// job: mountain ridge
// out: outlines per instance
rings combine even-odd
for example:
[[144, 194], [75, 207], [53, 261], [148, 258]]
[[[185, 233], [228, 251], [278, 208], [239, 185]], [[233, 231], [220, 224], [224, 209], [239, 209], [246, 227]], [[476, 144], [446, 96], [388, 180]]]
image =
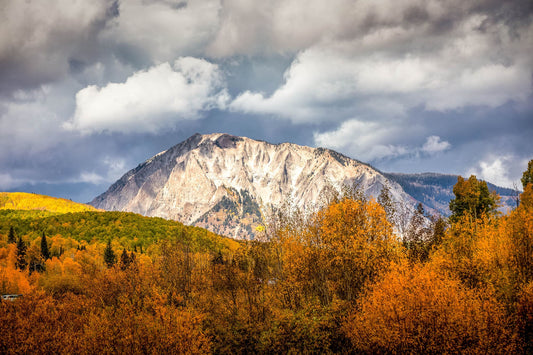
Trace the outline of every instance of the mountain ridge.
[[291, 199], [299, 207], [307, 209], [315, 207], [328, 188], [332, 187], [338, 191], [345, 185], [357, 185], [369, 196], [377, 197], [384, 185], [390, 186], [392, 199], [397, 202], [404, 214], [412, 214], [417, 201], [403, 191], [400, 185], [388, 179], [376, 169], [369, 165], [329, 149], [308, 147], [286, 142], [277, 144], [221, 133], [204, 135], [196, 134], [170, 148], [155, 155], [128, 172], [104, 193], [93, 200], [90, 205], [107, 210], [131, 211], [150, 216], [156, 216], [178, 220], [184, 223], [209, 228], [215, 232], [239, 238], [249, 238], [254, 236], [254, 229], [263, 222], [264, 210], [270, 207], [279, 208], [287, 199]]
[[[426, 206], [435, 210], [445, 216], [449, 216], [451, 213], [449, 209], [449, 201], [454, 198], [453, 187], [457, 182], [458, 175], [428, 172], [422, 173], [396, 173], [386, 172], [384, 175], [400, 184], [406, 192]], [[486, 181], [490, 191], [495, 191], [501, 198], [501, 205], [500, 210], [504, 212], [516, 207], [516, 202], [519, 192], [509, 188], [501, 187]]]

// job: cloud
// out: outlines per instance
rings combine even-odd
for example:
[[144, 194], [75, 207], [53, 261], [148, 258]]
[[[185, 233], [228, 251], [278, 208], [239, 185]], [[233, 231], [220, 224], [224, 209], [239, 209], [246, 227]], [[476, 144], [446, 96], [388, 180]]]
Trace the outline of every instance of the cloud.
[[399, 116], [405, 115], [409, 109], [421, 106], [428, 111], [439, 111], [458, 110], [470, 106], [498, 107], [510, 101], [524, 102], [531, 93], [531, 68], [519, 62], [504, 64], [490, 62], [489, 53], [483, 51], [475, 55], [486, 56], [487, 61], [473, 64], [469, 56], [459, 59], [451, 52], [441, 55], [446, 49], [431, 55], [409, 53], [398, 56], [387, 53], [380, 53], [363, 56], [352, 50], [353, 43], [345, 43], [341, 46], [324, 46], [310, 48], [299, 54], [285, 74], [285, 83], [269, 96], [259, 92], [247, 91], [237, 96], [230, 106], [231, 110], [257, 114], [270, 114], [287, 118], [296, 123], [309, 122], [318, 122], [330, 119], [332, 112], [337, 114], [374, 116], [378, 115]]
[[117, 180], [125, 173], [126, 169], [126, 163], [124, 159], [118, 157], [112, 158], [108, 156], [102, 160], [98, 170], [104, 170], [104, 173], [98, 173], [94, 171], [82, 171], [79, 176], [69, 181], [71, 183], [89, 183], [93, 184], [112, 183]]
[[486, 159], [478, 163], [478, 166], [468, 171], [467, 176], [472, 175], [476, 175], [477, 177], [490, 182], [499, 186], [514, 188], [512, 179], [508, 176], [509, 169], [508, 165], [513, 162], [513, 158], [509, 156], [497, 157], [499, 156], [491, 156]]
[[514, 31], [530, 23], [530, 15], [533, 10], [530, 0], [518, 0], [503, 3], [498, 1], [486, 0], [471, 2], [456, 0], [384, 0], [377, 2], [369, 0], [333, 0], [326, 2], [319, 0], [273, 0], [259, 3], [253, 0], [226, 0], [220, 9], [219, 26], [213, 39], [207, 48], [207, 53], [214, 56], [227, 57], [238, 55], [262, 55], [274, 53], [296, 53], [319, 44], [343, 41], [358, 41], [357, 51], [371, 51], [386, 47], [395, 50], [409, 47], [410, 51], [432, 51], [444, 41], [457, 36], [456, 30], [473, 19], [482, 18], [484, 23], [474, 24], [488, 35], [497, 27], [509, 28]]
[[145, 71], [136, 72], [123, 83], [111, 83], [104, 87], [89, 86], [79, 91], [76, 95], [76, 109], [72, 120], [64, 126], [71, 130], [78, 130], [84, 133], [109, 131], [107, 132], [138, 133], [147, 132], [156, 133], [165, 128], [174, 127], [179, 120], [200, 118], [203, 111], [218, 108], [224, 108], [228, 95], [224, 87], [224, 82], [217, 65], [208, 62], [204, 60], [190, 57], [184, 57], [179, 59], [172, 65], [165, 63], [152, 67]]
[[322, 133], [316, 132], [313, 134], [315, 145], [343, 151], [348, 153], [354, 158], [365, 161], [373, 161], [385, 158], [390, 158], [407, 154], [409, 150], [404, 146], [385, 143], [391, 135], [394, 135], [396, 129], [392, 127], [385, 127], [373, 122], [365, 122], [355, 119], [343, 122], [337, 130]]
[[130, 0], [126, 1], [120, 1], [118, 9], [119, 15], [115, 17], [101, 34], [101, 40], [113, 49], [115, 54], [126, 62], [160, 63], [174, 60], [178, 56], [203, 55], [205, 47], [215, 35], [219, 27], [219, 13], [222, 7], [220, 0], [205, 0], [183, 1], [161, 0], [150, 1], [140, 0]]
[[12, 178], [10, 174], [2, 173], [0, 173], [0, 190], [4, 191], [12, 188], [21, 183]]
[[399, 141], [398, 137], [401, 130], [400, 125], [392, 125], [388, 123], [382, 124], [375, 122], [367, 122], [355, 119], [351, 119], [342, 123], [336, 130], [324, 132], [315, 132], [313, 136], [315, 145], [342, 151], [348, 153], [354, 158], [368, 162], [375, 162], [384, 159], [389, 159], [404, 157], [418, 157], [422, 154], [427, 155], [434, 155], [442, 152], [450, 148], [451, 144], [446, 141], [442, 141], [439, 136], [431, 136], [427, 137], [425, 143], [420, 146], [413, 145], [408, 136], [405, 143], [398, 143], [392, 144], [393, 140]]
[[450, 148], [451, 144], [450, 143], [446, 141], [442, 141], [440, 137], [438, 136], [429, 136], [424, 144], [421, 149], [421, 151], [429, 154], [433, 154], [444, 151]]
[[52, 82], [65, 77], [71, 69], [70, 65], [75, 61], [81, 64], [94, 60], [98, 53], [95, 45], [99, 31], [104, 27], [106, 22], [111, 15], [110, 10], [113, 4], [107, 0], [85, 1], [77, 1], [60, 0], [51, 2], [45, 1], [3, 1], [0, 5], [0, 21], [3, 27], [0, 36], [0, 94], [9, 94], [16, 90], [34, 88], [46, 83]]

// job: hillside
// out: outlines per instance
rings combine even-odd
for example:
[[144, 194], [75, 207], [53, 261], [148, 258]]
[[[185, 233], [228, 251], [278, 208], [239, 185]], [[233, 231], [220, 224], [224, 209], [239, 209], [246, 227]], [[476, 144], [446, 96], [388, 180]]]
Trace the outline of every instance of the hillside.
[[9, 193], [7, 192], [0, 192], [0, 210], [12, 209], [13, 210], [32, 210], [45, 211], [53, 213], [86, 212], [84, 211], [97, 211], [97, 209], [92, 206], [74, 202], [70, 200], [48, 196], [30, 193], [16, 192]]
[[166, 220], [161, 218], [145, 217], [134, 213], [118, 212], [97, 212], [93, 211], [48, 215], [43, 216], [39, 211], [11, 210], [2, 210], [0, 214], [0, 235], [7, 235], [10, 228], [13, 227], [16, 234], [31, 240], [41, 237], [43, 233], [50, 237], [68, 238], [85, 244], [98, 242], [103, 243], [112, 240], [126, 249], [143, 248], [145, 249], [160, 241], [178, 240], [196, 249], [214, 251], [234, 247], [234, 241], [217, 235], [202, 228], [187, 226], [175, 221]]

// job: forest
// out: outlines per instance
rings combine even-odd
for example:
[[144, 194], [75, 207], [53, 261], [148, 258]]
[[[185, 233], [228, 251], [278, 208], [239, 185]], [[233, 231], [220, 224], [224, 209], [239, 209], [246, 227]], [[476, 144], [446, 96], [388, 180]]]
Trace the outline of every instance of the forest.
[[309, 216], [296, 208], [279, 211], [257, 230], [257, 241], [235, 241], [198, 228], [158, 218], [150, 218], [130, 213], [43, 207], [39, 196], [25, 196], [27, 207], [17, 207], [6, 193], [0, 197], [0, 294], [23, 295], [12, 301], [0, 301], [0, 354], [89, 353], [213, 353], [217, 354], [268, 353], [533, 353], [533, 159], [522, 177], [523, 190], [515, 209], [504, 214], [498, 211], [498, 196], [476, 177], [458, 178], [450, 205], [451, 217], [428, 216], [420, 204], [400, 239], [392, 226], [395, 208], [385, 194], [375, 201], [354, 190], [330, 197], [324, 207]]

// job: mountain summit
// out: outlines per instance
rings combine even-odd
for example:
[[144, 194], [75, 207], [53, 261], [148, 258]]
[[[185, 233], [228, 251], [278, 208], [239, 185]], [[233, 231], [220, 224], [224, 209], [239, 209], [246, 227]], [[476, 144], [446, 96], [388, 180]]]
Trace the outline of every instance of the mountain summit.
[[298, 206], [307, 208], [316, 207], [328, 189], [333, 188], [339, 190], [344, 186], [357, 185], [366, 195], [377, 197], [385, 183], [389, 185], [392, 199], [409, 215], [412, 211], [416, 201], [404, 191], [398, 183], [387, 179], [383, 174], [368, 165], [328, 149], [303, 146], [288, 143], [272, 144], [247, 138], [218, 133], [206, 135], [196, 134], [166, 151], [161, 152], [127, 173], [109, 188], [107, 192], [95, 198], [90, 204], [100, 209], [136, 212], [148, 216], [157, 216], [207, 228], [217, 233], [237, 238], [253, 238], [255, 229], [262, 221], [262, 215], [269, 207], [280, 208], [288, 199]]

